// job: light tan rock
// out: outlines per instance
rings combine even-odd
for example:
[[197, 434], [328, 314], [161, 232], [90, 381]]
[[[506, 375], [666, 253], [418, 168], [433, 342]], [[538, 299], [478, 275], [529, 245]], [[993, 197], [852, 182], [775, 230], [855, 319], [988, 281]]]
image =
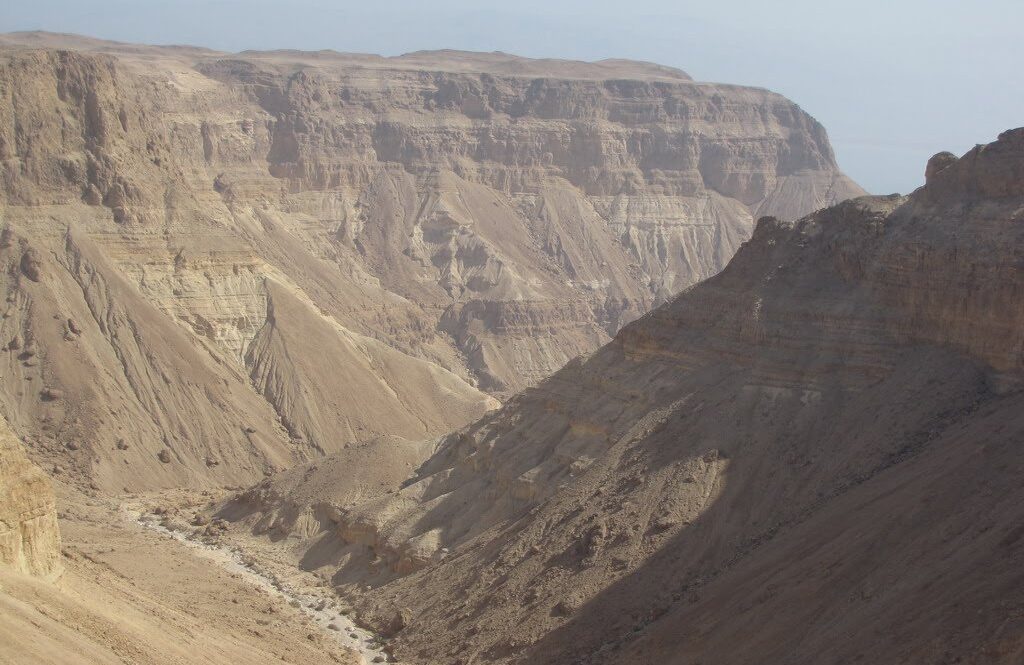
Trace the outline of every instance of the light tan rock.
[[[263, 319], [261, 281], [271, 267], [284, 271], [338, 322], [463, 374], [499, 396], [532, 384], [580, 352], [594, 349], [625, 323], [681, 289], [718, 271], [747, 236], [760, 213], [792, 217], [861, 191], [838, 171], [822, 127], [787, 100], [766, 91], [695, 82], [679, 70], [621, 61], [584, 64], [454, 52], [424, 53], [398, 58], [272, 52], [229, 56], [201, 50], [132, 47], [49, 35], [9, 35], [7, 43], [75, 47], [58, 59], [45, 50], [15, 52], [21, 70], [41, 74], [31, 87], [17, 83], [19, 112], [39, 126], [31, 140], [56, 149], [17, 176], [8, 195], [11, 202], [72, 202], [102, 191], [102, 208], [89, 215], [133, 226], [130, 235], [105, 229], [128, 273], [174, 317], [240, 357]], [[54, 120], [45, 116], [47, 89], [68, 90], [62, 101], [82, 132], [57, 149]], [[297, 271], [314, 256], [361, 284], [333, 300], [321, 291], [339, 289], [316, 271]], [[147, 238], [146, 227], [164, 222], [168, 205], [190, 233], [172, 244]], [[134, 263], [155, 245], [172, 256]], [[247, 238], [238, 246], [228, 240], [240, 230]], [[451, 338], [431, 332], [439, 322]], [[48, 83], [47, 76], [75, 83]], [[199, 219], [214, 222], [205, 232]]]
[[[47, 353], [43, 362], [0, 371], [0, 410], [18, 432], [36, 431], [45, 417], [69, 439], [113, 441], [132, 433], [129, 452], [95, 445], [92, 457], [65, 467], [110, 491], [250, 483], [295, 463], [377, 437], [430, 438], [473, 421], [503, 398], [548, 376], [573, 357], [596, 349], [626, 323], [695, 281], [716, 273], [750, 233], [756, 214], [798, 215], [861, 191], [838, 171], [823, 128], [792, 103], [767, 91], [691, 81], [683, 72], [637, 62], [572, 63], [450, 52], [391, 58], [279, 52], [228, 55], [207, 50], [135, 46], [35, 33], [0, 36], [0, 86], [12, 92], [0, 102], [0, 143], [6, 247], [0, 247], [0, 285], [13, 299], [0, 328], [3, 339], [29, 333]], [[23, 376], [64, 396], [26, 406]], [[160, 464], [157, 454], [173, 447], [176, 464]]]
[[60, 547], [60, 534], [57, 522], [54, 494], [48, 478], [42, 470], [28, 459], [19, 442], [5, 422], [0, 421], [0, 565], [9, 566], [15, 570], [37, 576], [54, 577], [61, 572]]

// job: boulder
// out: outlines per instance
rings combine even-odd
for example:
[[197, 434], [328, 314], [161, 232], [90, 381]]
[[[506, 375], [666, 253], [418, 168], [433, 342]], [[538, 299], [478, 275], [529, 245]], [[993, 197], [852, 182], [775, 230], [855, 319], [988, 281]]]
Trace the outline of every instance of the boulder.
[[927, 163], [925, 172], [926, 184], [932, 180], [935, 175], [958, 161], [957, 156], [951, 152], [943, 151], [932, 156]]
[[21, 272], [29, 279], [35, 282], [40, 282], [42, 261], [38, 253], [34, 249], [30, 248], [23, 253], [21, 258], [20, 265]]

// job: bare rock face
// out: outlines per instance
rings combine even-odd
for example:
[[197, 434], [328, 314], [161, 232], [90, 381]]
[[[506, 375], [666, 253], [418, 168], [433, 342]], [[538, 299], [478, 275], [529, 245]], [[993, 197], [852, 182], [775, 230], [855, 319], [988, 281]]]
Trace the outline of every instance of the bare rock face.
[[[508, 76], [494, 63], [452, 67], [449, 60], [420, 53], [412, 70], [403, 58], [360, 63], [358, 71], [344, 55], [300, 64], [270, 55], [206, 60], [195, 65], [200, 72], [231, 87], [241, 86], [269, 118], [269, 170], [293, 192], [310, 192], [301, 199], [338, 211], [331, 232], [339, 253], [350, 249], [386, 289], [442, 313], [438, 327], [448, 335], [481, 388], [503, 396], [539, 380], [580, 352], [592, 350], [622, 325], [683, 288], [718, 271], [749, 233], [754, 219], [765, 212], [791, 218], [861, 191], [837, 171], [823, 128], [789, 102], [771, 93], [703, 83], [639, 67], [636, 80], [603, 80], [584, 73], [563, 79]], [[205, 125], [217, 152], [233, 128]], [[232, 202], [238, 204], [246, 186], [239, 175], [232, 179]]]
[[[353, 281], [338, 304], [313, 296], [340, 323], [424, 357], [503, 395], [539, 380], [580, 352], [594, 349], [624, 324], [688, 285], [719, 271], [763, 213], [792, 218], [861, 191], [838, 171], [823, 128], [789, 101], [769, 92], [693, 81], [682, 72], [639, 63], [537, 63], [519, 58], [448, 52], [392, 58], [273, 52], [231, 56], [192, 51], [122, 49], [102, 42], [91, 52], [15, 51], [10, 75], [40, 74], [32, 86], [10, 80], [19, 93], [15, 110], [40, 130], [22, 139], [36, 146], [32, 161], [9, 177], [10, 203], [86, 202], [94, 215], [116, 223], [103, 232], [118, 240], [119, 265], [179, 318], [241, 357], [262, 316], [258, 285], [271, 265], [312, 293], [338, 290], [313, 271], [298, 272], [292, 261], [306, 254]], [[152, 251], [149, 228], [164, 225], [167, 209], [197, 240], [175, 235], [173, 252], [196, 244], [198, 262], [175, 261], [165, 277], [129, 264], [129, 257]], [[79, 125], [80, 137], [58, 129], [43, 100], [50, 89]], [[238, 301], [233, 311], [212, 311], [202, 270]], [[222, 260], [234, 271], [226, 282], [209, 268]], [[13, 135], [1, 143], [16, 151]]]
[[48, 478], [39, 467], [29, 461], [20, 444], [5, 422], [0, 424], [0, 565], [10, 566], [21, 572], [42, 576], [54, 576], [60, 572], [60, 534], [58, 529], [54, 495]]
[[[577, 355], [595, 350], [621, 327], [680, 290], [719, 271], [764, 213], [791, 218], [861, 191], [838, 171], [823, 128], [788, 100], [767, 91], [694, 82], [682, 72], [637, 62], [565, 63], [450, 52], [387, 58], [289, 52], [226, 54], [194, 49], [137, 47], [39, 34], [0, 37], [0, 86], [11, 92], [0, 105], [0, 188], [6, 237], [0, 259], [8, 268], [0, 284], [11, 297], [0, 339], [32, 333], [40, 353], [0, 372], [0, 408], [17, 431], [45, 431], [40, 457], [56, 464], [67, 440], [95, 440], [95, 454], [71, 467], [107, 489], [149, 489], [186, 483], [240, 484], [356, 442], [387, 435], [427, 439], [476, 419], [508, 394], [542, 380]], [[16, 396], [32, 381], [63, 394], [28, 405]], [[158, 453], [173, 448], [175, 463], [161, 464]]]
[[361, 542], [343, 528], [337, 532], [350, 562], [364, 541], [382, 558], [373, 576], [343, 562], [334, 580], [366, 589], [358, 609], [384, 626], [400, 602], [415, 618], [392, 642], [400, 660], [413, 662], [760, 663], [883, 662], [896, 652], [909, 662], [970, 661], [978, 654], [996, 654], [991, 662], [1013, 662], [1024, 643], [1022, 627], [1006, 622], [1007, 608], [1024, 608], [1017, 558], [1023, 555], [1024, 492], [1020, 483], [1019, 444], [1024, 438], [1024, 274], [1018, 269], [1024, 240], [1024, 130], [1018, 128], [941, 169], [914, 195], [855, 199], [792, 222], [765, 216], [726, 270], [622, 329], [611, 343], [509, 401], [504, 407], [445, 439], [400, 490], [346, 507], [344, 523], [368, 525], [371, 538]]
[[977, 146], [954, 163], [936, 172], [928, 184], [934, 185], [925, 190], [929, 202], [948, 203], [960, 200], [968, 203], [980, 199], [1007, 199], [1019, 196], [1024, 192], [1024, 168], [1015, 157], [1024, 143], [1024, 130], [1012, 129], [1001, 134], [998, 141], [990, 144]]

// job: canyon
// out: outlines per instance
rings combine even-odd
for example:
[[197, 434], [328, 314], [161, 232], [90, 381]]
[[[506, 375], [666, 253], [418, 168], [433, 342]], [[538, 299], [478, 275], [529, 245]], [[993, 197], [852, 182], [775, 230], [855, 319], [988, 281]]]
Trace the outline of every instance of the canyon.
[[859, 197], [793, 222], [765, 216], [725, 270], [627, 326], [608, 344], [506, 402], [502, 408], [439, 440], [413, 473], [387, 490], [365, 493], [342, 482], [335, 456], [296, 468], [205, 509], [235, 523], [226, 538], [318, 572], [355, 601], [363, 617], [384, 634], [400, 661], [427, 663], [763, 663], [935, 662], [1014, 663], [1024, 656], [1024, 598], [1019, 567], [1021, 508], [1019, 445], [1024, 441], [1024, 282], [1024, 129], [1015, 129], [961, 157], [940, 153], [927, 165], [928, 184], [909, 196]]
[[927, 185], [908, 195], [869, 196], [839, 170], [824, 128], [791, 101], [764, 89], [696, 81], [678, 69], [643, 62], [536, 60], [500, 53], [433, 51], [386, 57], [325, 51], [219, 51], [185, 46], [145, 46], [33, 31], [0, 35], [0, 347], [0, 662], [195, 662], [620, 663], [1016, 663], [1024, 658], [1019, 445], [1024, 439], [1024, 129], [1013, 129], [961, 156], [939, 152], [926, 166]]
[[325, 52], [218, 52], [200, 48], [143, 46], [47, 33], [0, 34], [0, 286], [6, 299], [0, 321], [0, 413], [11, 430], [3, 432], [0, 595], [4, 659], [20, 662], [192, 662], [196, 653], [220, 662], [364, 662], [372, 651], [353, 647], [253, 581], [247, 570], [219, 569], [187, 546], [127, 520], [124, 505], [159, 506], [168, 524], [182, 531], [175, 512], [323, 458], [356, 499], [392, 491], [432, 450], [429, 440], [474, 421], [578, 355], [599, 348], [626, 323], [724, 266], [764, 211], [794, 217], [863, 191], [839, 171], [823, 128], [793, 103], [770, 91], [694, 81], [678, 69], [620, 60], [585, 63], [449, 51], [416, 53], [394, 58]]

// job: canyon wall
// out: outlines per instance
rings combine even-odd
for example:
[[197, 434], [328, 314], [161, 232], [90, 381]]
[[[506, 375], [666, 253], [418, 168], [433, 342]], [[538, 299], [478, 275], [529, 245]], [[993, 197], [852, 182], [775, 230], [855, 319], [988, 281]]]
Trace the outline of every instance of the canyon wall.
[[793, 217], [861, 191], [838, 171], [823, 128], [789, 101], [768, 91], [695, 82], [679, 71], [642, 63], [534, 61], [509, 56], [441, 52], [386, 58], [319, 52], [219, 53], [202, 49], [135, 46], [41, 33], [0, 36], [0, 193], [2, 288], [7, 300], [0, 336], [7, 352], [0, 409], [39, 460], [103, 490], [135, 490], [186, 484], [243, 484], [307, 459], [388, 434], [414, 440], [435, 436], [473, 420], [516, 390], [536, 383], [577, 355], [597, 348], [626, 323], [677, 291], [720, 270], [764, 211]]

